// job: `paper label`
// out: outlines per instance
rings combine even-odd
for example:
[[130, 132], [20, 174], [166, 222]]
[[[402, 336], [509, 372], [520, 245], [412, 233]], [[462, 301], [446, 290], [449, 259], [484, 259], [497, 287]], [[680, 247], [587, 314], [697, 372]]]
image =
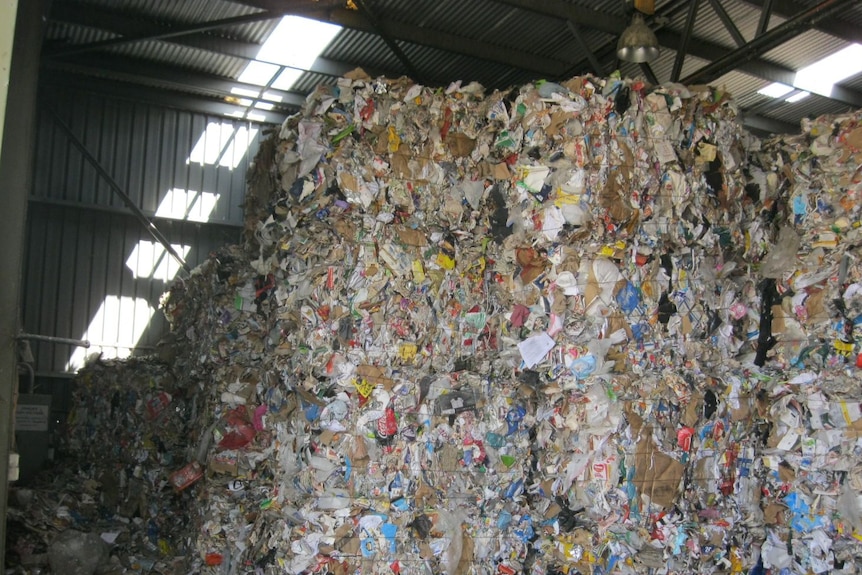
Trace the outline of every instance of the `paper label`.
[[16, 411], [15, 428], [16, 431], [48, 431], [50, 405], [19, 404]]

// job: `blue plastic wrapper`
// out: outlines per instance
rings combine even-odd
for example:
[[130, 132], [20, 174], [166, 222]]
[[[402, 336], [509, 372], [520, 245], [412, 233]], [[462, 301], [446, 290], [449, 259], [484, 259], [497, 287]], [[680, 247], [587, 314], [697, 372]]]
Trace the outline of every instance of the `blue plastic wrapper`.
[[630, 314], [637, 308], [640, 303], [640, 294], [637, 288], [630, 282], [626, 281], [625, 285], [619, 291], [616, 296], [617, 301], [622, 309], [626, 314]]

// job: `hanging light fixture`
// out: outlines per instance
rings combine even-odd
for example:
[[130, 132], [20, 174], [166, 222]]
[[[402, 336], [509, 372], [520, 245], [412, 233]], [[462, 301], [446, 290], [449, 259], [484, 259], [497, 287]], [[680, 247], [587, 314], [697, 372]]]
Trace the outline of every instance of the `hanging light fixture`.
[[642, 13], [650, 14], [654, 12], [654, 1], [648, 0], [635, 0], [635, 10], [631, 24], [624, 30], [619, 39], [617, 47], [617, 54], [620, 59], [636, 63], [648, 62], [653, 60], [659, 55], [659, 45], [656, 35], [644, 22]]

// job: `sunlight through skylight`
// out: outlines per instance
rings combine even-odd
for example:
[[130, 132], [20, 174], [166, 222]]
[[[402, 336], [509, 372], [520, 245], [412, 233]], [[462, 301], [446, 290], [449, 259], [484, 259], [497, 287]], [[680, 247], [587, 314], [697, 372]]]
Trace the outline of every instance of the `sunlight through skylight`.
[[757, 91], [759, 94], [773, 98], [779, 98], [793, 91], [793, 88], [784, 84], [775, 82]]
[[80, 338], [91, 342], [91, 348], [77, 347], [66, 365], [66, 371], [76, 371], [83, 366], [86, 358], [92, 354], [100, 354], [105, 359], [129, 357], [146, 330], [156, 311], [145, 298], [107, 296], [94, 316], [87, 329]]
[[[210, 122], [205, 131], [198, 140], [187, 160], [187, 164], [192, 163], [223, 166], [232, 169], [236, 168], [242, 161], [252, 140], [256, 137], [258, 131], [256, 127], [249, 130], [245, 125], [238, 127], [230, 122]], [[246, 105], [250, 105], [252, 100], [248, 100]]]
[[[278, 90], [290, 90], [305, 71], [309, 70], [314, 62], [341, 29], [340, 26], [296, 16], [285, 16], [280, 22], [258, 52], [256, 59], [249, 63], [238, 78], [241, 82], [261, 86], [269, 86]], [[242, 90], [237, 89], [233, 92], [250, 100], [240, 100], [240, 105], [250, 107], [258, 94], [246, 89]], [[248, 111], [244, 114], [231, 114], [232, 116], [255, 120], [262, 120], [264, 116]], [[268, 110], [273, 109], [273, 105], [256, 102], [253, 108]], [[266, 94], [267, 101], [281, 101]]]
[[[167, 251], [161, 244], [145, 240], [141, 240], [135, 247], [126, 262], [126, 266], [132, 272], [134, 279], [156, 279], [167, 283], [173, 280], [180, 271], [180, 265]], [[191, 246], [175, 244], [170, 245], [184, 260], [191, 250]]]
[[810, 92], [804, 91], [800, 92], [785, 99], [785, 101], [789, 103], [794, 103], [802, 100], [810, 96]]
[[825, 96], [830, 96], [834, 84], [862, 72], [862, 44], [853, 44], [797, 71], [793, 85], [797, 88]]
[[212, 213], [217, 205], [220, 195], [216, 193], [204, 192], [175, 188], [168, 191], [160, 203], [155, 215], [159, 217], [199, 222], [208, 222]]

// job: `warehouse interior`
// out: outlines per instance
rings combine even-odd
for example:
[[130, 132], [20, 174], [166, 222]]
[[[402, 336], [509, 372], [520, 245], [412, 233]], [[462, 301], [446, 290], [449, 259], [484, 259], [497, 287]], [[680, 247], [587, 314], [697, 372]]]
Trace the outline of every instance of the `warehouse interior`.
[[[697, 111], [686, 110], [691, 116], [722, 119], [705, 121], [711, 131], [704, 141], [717, 147], [720, 133], [729, 137], [727, 149], [760, 150], [752, 141], [776, 141], [782, 137], [801, 137], [806, 143], [834, 128], [834, 141], [850, 149], [828, 170], [826, 160], [800, 172], [807, 176], [820, 169], [834, 176], [840, 168], [843, 193], [852, 198], [859, 175], [854, 172], [858, 142], [852, 138], [852, 115], [862, 107], [862, 4], [856, 0], [547, 0], [538, 3], [527, 0], [416, 1], [394, 0], [28, 0], [3, 2], [7, 17], [9, 47], [4, 47], [3, 73], [8, 74], [8, 89], [0, 105], [5, 111], [0, 166], [6, 204], [0, 227], [5, 282], [0, 314], [3, 343], [0, 361], [0, 407], [4, 424], [0, 439], [0, 477], [8, 478], [0, 495], [0, 516], [19, 504], [8, 499], [55, 465], [53, 458], [76, 410], [79, 369], [115, 360], [173, 356], [168, 350], [184, 335], [171, 334], [171, 324], [183, 325], [182, 311], [165, 293], [180, 286], [191, 291], [201, 277], [192, 270], [213, 260], [226, 261], [227, 245], [249, 245], [250, 237], [259, 243], [262, 261], [266, 243], [260, 239], [266, 210], [248, 199], [268, 168], [277, 174], [269, 184], [304, 200], [308, 194], [290, 190], [293, 183], [279, 180], [289, 173], [302, 185], [312, 176], [286, 171], [273, 158], [300, 137], [284, 128], [296, 114], [315, 119], [314, 104], [347, 87], [366, 98], [384, 101], [409, 85], [428, 87], [432, 98], [454, 98], [465, 105], [457, 121], [466, 123], [484, 101], [499, 99], [513, 106], [520, 86], [562, 86], [559, 92], [576, 93], [572, 78], [609, 79], [595, 90], [608, 100], [608, 110], [621, 99], [616, 83], [631, 88], [633, 101], [646, 102], [652, 92], [699, 102]], [[534, 555], [506, 560], [502, 551], [473, 562], [461, 561], [468, 549], [479, 548], [482, 538], [465, 526], [471, 523], [452, 507], [434, 516], [438, 545], [459, 548], [454, 560], [437, 548], [419, 564], [413, 566], [401, 548], [387, 556], [383, 548], [371, 555], [352, 550], [360, 559], [337, 561], [338, 553], [320, 553], [328, 558], [314, 565], [296, 560], [307, 555], [305, 547], [272, 550], [268, 562], [251, 561], [244, 555], [245, 564], [221, 550], [198, 554], [195, 568], [166, 561], [181, 545], [159, 546], [164, 539], [155, 538], [154, 554], [162, 560], [125, 563], [103, 561], [102, 571], [81, 567], [81, 573], [171, 573], [175, 572], [238, 573], [347, 573], [350, 568], [365, 572], [435, 572], [458, 573], [661, 573], [644, 545], [635, 553], [598, 553], [614, 546], [596, 544], [576, 538], [592, 527], [569, 528], [563, 556], [568, 562], [567, 570], [538, 561]], [[851, 521], [832, 521], [830, 530], [807, 515], [817, 525], [796, 529], [797, 511], [790, 503], [783, 503], [790, 510], [787, 531], [810, 544], [805, 565], [799, 565], [799, 553], [788, 553], [788, 572], [823, 573], [823, 557], [829, 556], [828, 567], [836, 573], [851, 573], [861, 552], [842, 539], [862, 539], [862, 520], [856, 507]], [[817, 256], [827, 275], [817, 280], [842, 285], [842, 295], [860, 270], [855, 228], [834, 222], [831, 227], [821, 226]], [[775, 559], [771, 568], [755, 553], [740, 541], [725, 544], [724, 557], [715, 558], [705, 573], [779, 573], [782, 559]], [[632, 62], [619, 58], [620, 39], [639, 18], [652, 32], [658, 51], [648, 62]], [[774, 187], [773, 178], [786, 176], [805, 154], [764, 153], [741, 189], [755, 182]], [[10, 562], [10, 545], [16, 545], [4, 526], [0, 546], [11, 573], [40, 573], [49, 566], [47, 548], [28, 551], [32, 564], [21, 564], [20, 544], [14, 552], [18, 558]], [[840, 483], [808, 495], [815, 499], [832, 496], [846, 509], [845, 482], [862, 492], [862, 481], [856, 477], [855, 459], [846, 459]], [[765, 192], [755, 200], [762, 211], [749, 207], [740, 191], [738, 207], [731, 201], [717, 210], [742, 218], [774, 209]], [[117, 363], [112, 376], [100, 365], [90, 377], [121, 378], [133, 373], [149, 373], [149, 365]], [[835, 388], [825, 393], [829, 400], [840, 398], [843, 405], [853, 403], [855, 389], [830, 379]], [[855, 359], [860, 350], [852, 338], [853, 313], [839, 310], [849, 328], [847, 357]], [[814, 220], [801, 216], [794, 203], [788, 210], [788, 221], [803, 231]], [[409, 528], [393, 519], [374, 524], [370, 531], [380, 530], [380, 525], [398, 525], [400, 535], [422, 533], [416, 524]], [[860, 378], [853, 364], [845, 368], [824, 360], [823, 371], [838, 370], [851, 380]], [[194, 488], [200, 501], [206, 501], [202, 487], [175, 489], [184, 505], [192, 501]], [[855, 222], [856, 207], [831, 210], [828, 217]], [[607, 237], [613, 227], [626, 251], [625, 225], [617, 225], [606, 224], [604, 240], [613, 248]], [[767, 247], [780, 244], [778, 220], [770, 220], [772, 235], [762, 240]], [[700, 161], [680, 170], [688, 179], [707, 171]], [[375, 371], [361, 376], [389, 383], [394, 374]], [[670, 572], [685, 572], [697, 564], [680, 565], [665, 557]], [[355, 199], [347, 192], [346, 203], [371, 208], [358, 191]], [[703, 392], [714, 398], [717, 394], [689, 382], [703, 407]], [[635, 416], [628, 411], [610, 420], [630, 426]], [[165, 478], [179, 467], [180, 461], [161, 462]], [[533, 162], [551, 164], [550, 153], [534, 151]], [[62, 523], [89, 532], [88, 524], [64, 517]], [[499, 532], [514, 531], [525, 515], [522, 511], [513, 526], [496, 524]], [[570, 104], [545, 93], [541, 96], [548, 106]], [[253, 479], [240, 473], [246, 495], [251, 498]], [[205, 480], [225, 484], [230, 473], [213, 477], [211, 467]], [[506, 505], [488, 510], [496, 522], [499, 513], [514, 513]], [[786, 374], [805, 371], [794, 361], [784, 365]], [[162, 375], [152, 375], [148, 381], [134, 383], [151, 389]], [[560, 518], [543, 526], [559, 535]], [[297, 519], [291, 525], [297, 543], [297, 529], [310, 529]], [[316, 404], [296, 390], [298, 405]], [[472, 535], [469, 543], [451, 533], [461, 530]], [[462, 251], [473, 245], [465, 237], [457, 236]], [[539, 374], [528, 360], [528, 369], [514, 369], [518, 373]], [[575, 233], [567, 239], [574, 244], [589, 243]], [[338, 507], [319, 515], [342, 518]], [[843, 118], [832, 124], [816, 122], [821, 117]], [[843, 413], [848, 422], [859, 420], [859, 414], [849, 415], [845, 405]], [[843, 541], [831, 548], [817, 537]], [[402, 366], [410, 363], [402, 356], [414, 354], [399, 347]], [[620, 510], [613, 501], [606, 510], [609, 517]], [[818, 191], [832, 189], [812, 176]], [[736, 549], [746, 549], [746, 559], [735, 559]], [[471, 152], [452, 152], [461, 163]], [[641, 225], [628, 214], [625, 218], [632, 228]], [[26, 424], [14, 421], [15, 405]], [[728, 175], [732, 168], [725, 157], [722, 172]], [[535, 537], [521, 543], [539, 549]], [[525, 418], [513, 408], [503, 415]], [[728, 380], [716, 376], [727, 390], [733, 387]], [[483, 162], [493, 167], [507, 162], [494, 163], [489, 155]], [[350, 188], [338, 175], [341, 192]], [[167, 309], [176, 311], [175, 319], [164, 316]], [[593, 92], [577, 82], [582, 95]], [[541, 298], [524, 309], [543, 306]], [[712, 86], [708, 96], [696, 87]], [[802, 185], [799, 175], [787, 187]], [[750, 299], [761, 303], [765, 297], [758, 293]], [[414, 522], [423, 516], [411, 507]], [[707, 557], [704, 544], [698, 551], [698, 557]], [[517, 260], [522, 270], [534, 265]], [[512, 175], [521, 163], [510, 162]], [[284, 506], [299, 515], [301, 507]], [[17, 514], [18, 528], [27, 522]], [[413, 491], [426, 484], [414, 481]], [[420, 249], [402, 238], [409, 249]], [[684, 114], [675, 106], [669, 114]], [[491, 122], [489, 114], [476, 122]], [[231, 351], [221, 356], [229, 364]], [[814, 328], [805, 333], [812, 342]], [[689, 258], [701, 252], [692, 247]], [[618, 108], [617, 115], [625, 116], [625, 108]], [[336, 210], [329, 205], [325, 218]], [[374, 151], [386, 154], [386, 145]], [[456, 385], [450, 394], [464, 391]], [[680, 424], [686, 431], [697, 426]], [[208, 298], [203, 291], [195, 301]], [[389, 79], [374, 85], [374, 78]], [[446, 371], [435, 365], [434, 374]], [[789, 428], [805, 427], [798, 421]], [[782, 437], [790, 443], [791, 431]], [[680, 538], [678, 546], [691, 545]], [[394, 171], [394, 160], [385, 165]], [[522, 94], [521, 104], [531, 102]], [[464, 204], [471, 204], [467, 190]], [[804, 440], [796, 446], [804, 452]], [[55, 531], [41, 537], [50, 540]], [[656, 253], [654, 260], [666, 264]], [[329, 182], [337, 176], [326, 173]], [[585, 391], [580, 399], [592, 397]], [[526, 146], [521, 160], [528, 156]]]

